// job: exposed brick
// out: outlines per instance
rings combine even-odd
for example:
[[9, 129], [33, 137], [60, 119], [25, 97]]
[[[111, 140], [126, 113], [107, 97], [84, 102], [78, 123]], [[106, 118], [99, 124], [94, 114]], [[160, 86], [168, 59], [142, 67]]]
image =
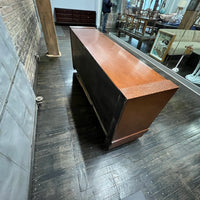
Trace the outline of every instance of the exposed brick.
[[38, 54], [39, 45], [40, 37], [40, 30], [39, 25], [36, 14], [34, 5], [32, 0], [0, 0], [0, 13], [5, 24], [9, 32], [16, 49], [16, 50], [21, 61], [24, 65], [25, 70], [30, 81], [33, 84], [36, 67], [35, 55]]

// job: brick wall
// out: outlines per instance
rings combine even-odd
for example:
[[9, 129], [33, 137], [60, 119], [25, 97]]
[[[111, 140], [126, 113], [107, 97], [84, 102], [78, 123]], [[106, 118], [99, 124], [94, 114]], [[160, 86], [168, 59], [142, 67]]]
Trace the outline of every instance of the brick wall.
[[36, 61], [34, 56], [38, 54], [38, 50], [40, 35], [40, 30], [39, 25], [36, 14], [34, 5], [33, 0], [0, 0], [0, 13], [5, 24], [9, 32], [21, 62], [24, 65], [25, 71], [32, 85], [33, 85], [36, 67]]

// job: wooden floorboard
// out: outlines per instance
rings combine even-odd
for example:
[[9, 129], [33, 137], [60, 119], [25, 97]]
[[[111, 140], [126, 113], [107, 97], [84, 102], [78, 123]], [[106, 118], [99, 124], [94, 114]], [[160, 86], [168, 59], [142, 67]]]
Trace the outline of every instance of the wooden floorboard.
[[[33, 175], [31, 193], [31, 200], [88, 200], [119, 200], [141, 192], [144, 196], [146, 200], [200, 200], [200, 97], [179, 83], [173, 80], [180, 87], [176, 94], [169, 102], [150, 127], [149, 131], [140, 139], [108, 151], [104, 145], [104, 134], [92, 108], [85, 95], [74, 74], [71, 52], [70, 40], [68, 27], [64, 26], [56, 26], [58, 41], [62, 57], [58, 58], [49, 58], [45, 56], [46, 50], [44, 40], [41, 41], [41, 59], [39, 63], [37, 90], [37, 95], [42, 95], [44, 100], [38, 111], [37, 128]], [[155, 67], [152, 68], [169, 80], [168, 76]]]

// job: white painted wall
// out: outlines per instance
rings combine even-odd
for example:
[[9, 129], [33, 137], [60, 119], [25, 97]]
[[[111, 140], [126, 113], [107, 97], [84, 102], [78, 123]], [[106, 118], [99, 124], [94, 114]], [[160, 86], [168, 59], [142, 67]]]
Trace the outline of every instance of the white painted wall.
[[101, 13], [102, 8], [102, 4], [103, 0], [98, 0], [94, 1], [96, 2], [96, 18], [97, 16], [96, 23], [98, 29], [100, 26], [101, 19], [101, 15], [102, 11]]
[[95, 7], [96, 3], [97, 0], [51, 0], [51, 2], [52, 8], [56, 7], [57, 8], [62, 8], [73, 9], [86, 10], [90, 10], [95, 11]]
[[99, 27], [100, 23], [101, 10], [102, 4], [102, 0], [49, 0], [51, 1], [52, 11], [54, 16], [54, 8], [61, 8], [72, 9], [83, 10], [87, 10], [96, 11], [96, 22], [97, 28]]
[[[180, 1], [181, 0], [167, 0], [166, 7], [166, 14], [170, 13], [174, 13], [177, 12], [178, 5]], [[188, 5], [189, 5], [190, 1], [191, 0], [187, 0], [187, 3], [185, 7], [181, 12], [181, 14], [184, 14]]]

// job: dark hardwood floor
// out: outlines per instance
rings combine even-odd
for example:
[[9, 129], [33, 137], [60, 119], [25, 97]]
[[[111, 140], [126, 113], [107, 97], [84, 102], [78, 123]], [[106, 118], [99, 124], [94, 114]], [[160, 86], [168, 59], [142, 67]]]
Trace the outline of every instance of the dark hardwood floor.
[[[58, 58], [48, 58], [44, 55], [46, 51], [44, 41], [41, 41], [41, 59], [39, 63], [37, 90], [37, 95], [42, 95], [44, 98], [43, 104], [39, 107], [38, 114], [34, 167], [31, 192], [31, 199], [34, 200], [89, 200], [116, 200], [125, 199], [140, 200], [134, 196], [143, 195], [146, 200], [200, 200], [200, 97], [179, 83], [169, 77], [158, 69], [154, 68], [157, 72], [179, 85], [179, 89], [150, 127], [149, 131], [141, 138], [128, 144], [116, 148], [108, 151], [104, 146], [104, 135], [96, 116], [85, 95], [74, 75], [75, 71], [73, 70], [72, 63], [70, 40], [68, 28], [63, 26], [56, 26], [59, 45], [62, 57]], [[128, 198], [131, 194], [132, 198]]]

